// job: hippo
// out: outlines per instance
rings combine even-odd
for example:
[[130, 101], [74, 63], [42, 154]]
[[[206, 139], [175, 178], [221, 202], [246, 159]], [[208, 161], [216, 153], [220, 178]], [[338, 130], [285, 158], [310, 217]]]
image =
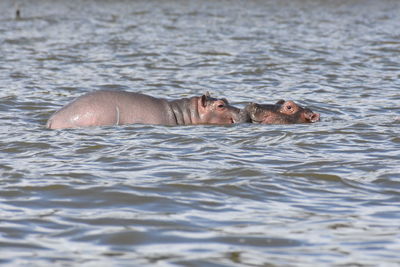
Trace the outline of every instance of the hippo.
[[240, 113], [241, 121], [245, 121], [254, 123], [269, 124], [283, 124], [306, 123], [312, 123], [316, 122], [320, 120], [320, 114], [312, 112], [309, 108], [304, 108], [298, 105], [293, 101], [280, 100], [275, 104], [263, 104], [251, 103], [246, 106]]
[[81, 96], [54, 113], [49, 119], [46, 125], [47, 128], [54, 129], [72, 128], [96, 126], [136, 124], [183, 125], [209, 124], [224, 125], [239, 122], [239, 118], [240, 109], [230, 105], [226, 99], [219, 99], [211, 97], [208, 92], [201, 96], [197, 96], [189, 98], [184, 98], [170, 101], [139, 93], [123, 91], [98, 90]]

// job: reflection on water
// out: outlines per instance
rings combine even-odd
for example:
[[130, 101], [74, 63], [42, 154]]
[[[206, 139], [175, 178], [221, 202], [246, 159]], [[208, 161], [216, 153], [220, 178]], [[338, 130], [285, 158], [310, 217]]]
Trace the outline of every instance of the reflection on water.
[[[395, 265], [399, 263], [399, 139], [400, 33], [397, 20], [400, 5], [395, 1], [346, 1], [125, 1], [43, 1], [0, 2], [0, 29], [0, 81], [1, 141], [0, 231], [1, 263], [8, 266], [57, 264], [152, 265], [216, 265], [220, 266], [265, 265]], [[199, 95], [208, 90], [214, 95], [228, 98], [232, 104], [242, 107], [249, 102], [272, 103], [280, 99], [291, 99], [321, 114], [322, 122], [309, 125], [252, 125], [171, 127], [147, 125], [133, 125], [54, 131], [43, 128], [47, 118], [56, 110], [75, 97], [97, 89], [128, 90], [171, 99]], [[15, 19], [16, 4], [20, 10], [21, 19]]]

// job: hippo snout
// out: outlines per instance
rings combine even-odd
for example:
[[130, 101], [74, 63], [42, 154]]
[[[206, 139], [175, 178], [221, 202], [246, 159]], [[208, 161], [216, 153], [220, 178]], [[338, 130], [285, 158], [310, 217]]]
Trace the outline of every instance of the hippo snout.
[[315, 113], [310, 110], [311, 109], [306, 109], [304, 113], [305, 113], [305, 117], [308, 122], [312, 123], [320, 121], [320, 115], [319, 113]]

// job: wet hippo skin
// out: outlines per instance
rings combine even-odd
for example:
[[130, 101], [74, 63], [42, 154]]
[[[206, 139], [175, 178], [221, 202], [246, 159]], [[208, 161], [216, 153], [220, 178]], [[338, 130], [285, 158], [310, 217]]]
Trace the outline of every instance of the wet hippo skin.
[[222, 125], [235, 123], [240, 121], [239, 114], [240, 110], [230, 105], [226, 99], [217, 99], [210, 96], [208, 92], [204, 95], [174, 100], [168, 100], [134, 92], [101, 90], [92, 92], [79, 97], [56, 112], [50, 117], [46, 125], [49, 129], [58, 129], [97, 126], [112, 125], [135, 124], [133, 123], [148, 124], [177, 125], [210, 124], [217, 124]]
[[241, 120], [254, 123], [271, 124], [282, 124], [305, 123], [312, 123], [316, 122], [320, 120], [320, 114], [314, 113], [311, 109], [302, 107], [293, 101], [280, 100], [275, 104], [264, 104], [250, 103], [242, 110], [240, 114]]

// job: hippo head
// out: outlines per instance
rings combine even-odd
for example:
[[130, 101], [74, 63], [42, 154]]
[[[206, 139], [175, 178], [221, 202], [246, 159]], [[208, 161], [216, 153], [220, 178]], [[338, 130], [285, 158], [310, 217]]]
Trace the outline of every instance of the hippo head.
[[320, 120], [320, 114], [312, 112], [309, 108], [304, 108], [298, 105], [292, 101], [279, 100], [276, 104], [263, 104], [251, 103], [247, 105], [242, 113], [247, 114], [248, 118], [254, 123], [271, 124], [282, 124], [305, 123], [311, 123], [316, 122]]
[[210, 96], [209, 91], [207, 93], [201, 96], [198, 100], [198, 112], [202, 123], [207, 124], [229, 124], [236, 123], [240, 121], [239, 112], [240, 114], [240, 109], [237, 108], [230, 105], [228, 101], [224, 98], [220, 99], [214, 98]]

